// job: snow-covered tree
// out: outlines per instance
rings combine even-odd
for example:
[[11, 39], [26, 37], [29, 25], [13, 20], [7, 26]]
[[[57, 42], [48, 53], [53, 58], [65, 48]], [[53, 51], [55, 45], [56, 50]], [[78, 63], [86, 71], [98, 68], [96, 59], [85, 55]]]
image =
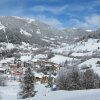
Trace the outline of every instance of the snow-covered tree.
[[64, 68], [62, 68], [58, 74], [57, 83], [58, 88], [62, 90], [75, 90], [83, 88], [82, 87], [81, 83], [81, 79], [80, 75], [81, 77], [80, 73], [81, 74], [78, 69], [77, 67], [71, 67], [70, 69]]
[[84, 81], [84, 85], [86, 89], [88, 89], [99, 88], [99, 82], [100, 78], [99, 78], [98, 74], [94, 73], [95, 72], [91, 69], [87, 69], [85, 73], [84, 71], [84, 76], [83, 77]]
[[21, 97], [24, 98], [33, 97], [35, 94], [34, 88], [35, 82], [34, 74], [32, 73], [31, 68], [27, 68], [26, 73], [25, 71], [25, 75], [21, 84], [21, 87], [22, 91], [20, 93]]
[[77, 90], [82, 88], [81, 85], [81, 80], [80, 73], [77, 67], [73, 67], [69, 77], [70, 79], [70, 83], [68, 87], [68, 90]]
[[49, 75], [48, 80], [48, 86], [51, 87], [53, 86], [53, 77], [50, 76], [52, 75]]

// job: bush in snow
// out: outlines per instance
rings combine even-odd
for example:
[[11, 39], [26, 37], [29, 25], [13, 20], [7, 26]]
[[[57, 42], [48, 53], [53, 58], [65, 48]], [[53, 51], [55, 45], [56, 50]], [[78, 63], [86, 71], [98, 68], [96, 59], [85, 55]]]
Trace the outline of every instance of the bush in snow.
[[98, 74], [94, 73], [95, 72], [91, 69], [86, 69], [86, 71], [82, 72], [79, 71], [77, 67], [73, 67], [69, 69], [65, 68], [60, 69], [59, 74], [58, 72], [57, 82], [56, 82], [58, 89], [65, 90], [75, 90], [86, 89], [90, 89], [99, 88], [100, 86], [100, 76], [99, 78]]
[[6, 86], [6, 77], [5, 77], [2, 75], [0, 75], [0, 86]]
[[57, 82], [57, 87], [62, 90], [75, 90], [83, 88], [82, 87], [81, 83], [81, 79], [79, 71], [77, 67], [73, 67], [69, 69], [66, 68], [62, 68], [59, 73], [58, 75]]
[[100, 76], [99, 78], [98, 74], [94, 73], [95, 72], [91, 69], [87, 69], [83, 74], [83, 78], [84, 86], [86, 89], [90, 89], [99, 88], [99, 84]]
[[18, 94], [23, 98], [33, 97], [35, 94], [34, 88], [35, 80], [34, 74], [32, 73], [30, 68], [28, 68], [25, 73], [25, 75], [21, 83], [21, 87], [22, 91]]
[[77, 67], [74, 68], [74, 66], [71, 71], [71, 73], [69, 73], [69, 77], [70, 79], [69, 83], [68, 90], [74, 90], [81, 89], [82, 88], [81, 81], [81, 77], [79, 76], [81, 76], [79, 71]]

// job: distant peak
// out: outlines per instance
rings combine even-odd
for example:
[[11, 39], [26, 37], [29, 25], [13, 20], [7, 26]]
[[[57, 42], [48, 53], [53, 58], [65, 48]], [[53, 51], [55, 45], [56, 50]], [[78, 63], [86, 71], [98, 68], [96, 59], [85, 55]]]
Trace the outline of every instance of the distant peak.
[[94, 30], [89, 29], [85, 30], [88, 32], [92, 32]]
[[74, 27], [71, 29], [75, 30], [78, 29]]
[[17, 16], [13, 16], [14, 18], [19, 19], [27, 20], [28, 23], [31, 23], [35, 21], [35, 19], [22, 17]]

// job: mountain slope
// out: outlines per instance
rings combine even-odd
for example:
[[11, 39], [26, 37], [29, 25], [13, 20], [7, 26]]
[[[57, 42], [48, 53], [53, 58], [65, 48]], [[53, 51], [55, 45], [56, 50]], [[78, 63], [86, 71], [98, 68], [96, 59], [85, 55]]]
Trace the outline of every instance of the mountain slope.
[[33, 43], [41, 45], [44, 45], [57, 44], [62, 41], [59, 37], [62, 33], [63, 35], [63, 32], [48, 25], [33, 19], [27, 19], [18, 17], [2, 16], [4, 17], [0, 17], [0, 42], [7, 42], [7, 38], [8, 36], [8, 41], [12, 43], [16, 43], [20, 44], [22, 42], [27, 42], [32, 44]]
[[75, 41], [76, 41], [84, 36], [88, 35], [90, 32], [90, 31], [80, 28], [80, 29], [73, 28], [69, 29], [71, 28], [63, 30], [66, 34], [67, 38], [67, 42], [70, 43], [75, 43]]

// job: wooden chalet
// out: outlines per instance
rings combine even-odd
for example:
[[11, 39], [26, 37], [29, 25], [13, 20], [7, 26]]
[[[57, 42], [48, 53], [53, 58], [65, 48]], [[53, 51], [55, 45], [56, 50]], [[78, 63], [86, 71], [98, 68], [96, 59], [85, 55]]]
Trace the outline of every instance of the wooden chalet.
[[55, 63], [48, 61], [42, 61], [38, 60], [33, 62], [33, 66], [34, 70], [36, 70], [42, 67], [48, 68], [47, 69], [48, 71], [52, 69], [53, 67], [53, 70], [57, 71], [59, 69], [59, 65]]
[[24, 66], [22, 64], [18, 63], [19, 64], [11, 64], [10, 66], [11, 74], [14, 75], [23, 75], [25, 73], [23, 72]]

